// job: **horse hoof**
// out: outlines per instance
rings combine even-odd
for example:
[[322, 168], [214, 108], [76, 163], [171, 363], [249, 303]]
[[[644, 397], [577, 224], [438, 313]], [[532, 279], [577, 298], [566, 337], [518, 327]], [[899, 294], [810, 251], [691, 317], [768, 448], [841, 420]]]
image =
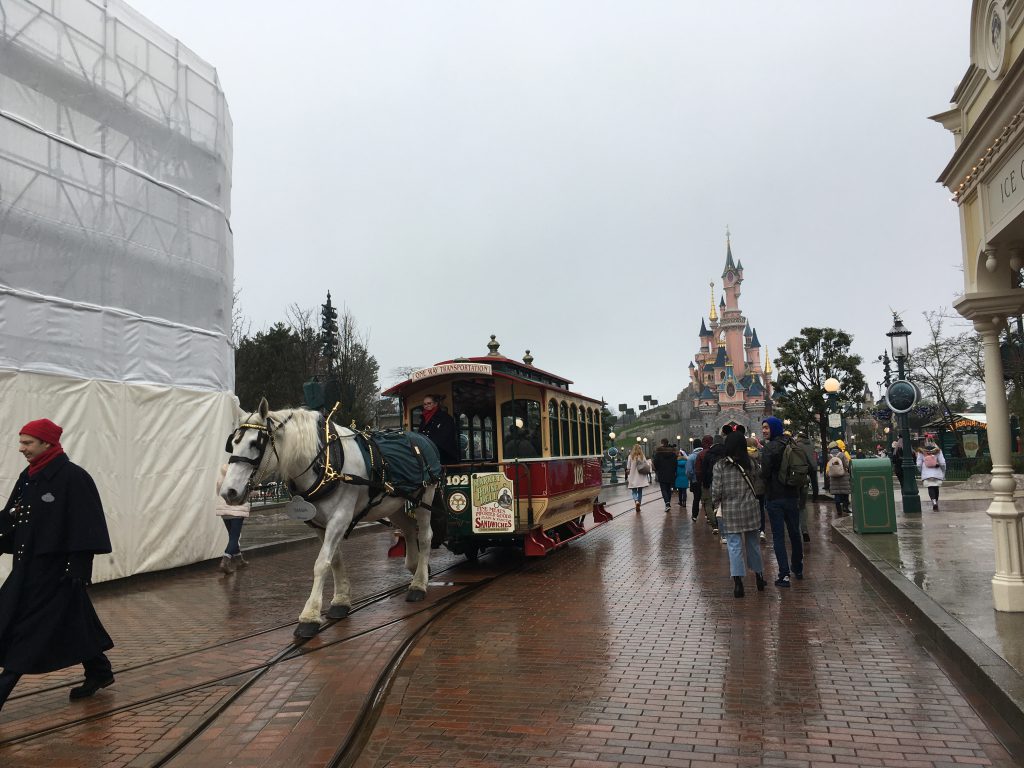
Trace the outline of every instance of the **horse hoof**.
[[350, 612], [350, 606], [342, 605], [331, 605], [327, 613], [327, 617], [330, 619], [342, 619], [348, 616]]
[[295, 636], [302, 639], [309, 639], [315, 636], [319, 629], [319, 623], [315, 622], [300, 622], [294, 631]]
[[408, 602], [417, 602], [421, 601], [425, 598], [426, 594], [425, 590], [413, 589], [409, 589], [407, 593], [406, 600]]

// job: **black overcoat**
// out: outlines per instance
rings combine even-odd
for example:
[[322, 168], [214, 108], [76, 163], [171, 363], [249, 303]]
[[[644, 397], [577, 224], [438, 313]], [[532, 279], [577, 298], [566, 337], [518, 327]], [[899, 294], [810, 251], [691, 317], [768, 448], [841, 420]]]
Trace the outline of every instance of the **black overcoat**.
[[432, 440], [437, 447], [440, 455], [440, 460], [443, 465], [458, 463], [460, 461], [454, 419], [445, 411], [438, 409], [437, 413], [428, 422], [420, 424], [418, 431]]
[[85, 588], [91, 574], [92, 556], [112, 551], [100, 498], [92, 477], [62, 454], [31, 478], [27, 469], [19, 477], [10, 498], [0, 514], [0, 551], [14, 555], [13, 569], [0, 589], [0, 668], [22, 674], [46, 673], [77, 664], [114, 646], [95, 611]]

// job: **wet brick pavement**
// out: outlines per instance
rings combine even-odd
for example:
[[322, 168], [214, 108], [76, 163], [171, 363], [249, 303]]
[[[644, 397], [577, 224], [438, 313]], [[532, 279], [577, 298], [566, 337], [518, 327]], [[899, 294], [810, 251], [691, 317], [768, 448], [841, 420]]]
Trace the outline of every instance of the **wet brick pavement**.
[[[734, 599], [725, 549], [703, 524], [695, 524], [676, 508], [667, 515], [653, 498], [639, 515], [628, 515], [467, 602], [430, 630], [404, 668], [359, 766], [564, 766], [594, 768], [634, 765], [679, 766], [899, 766], [903, 768], [1016, 764], [895, 612], [828, 539], [829, 513], [816, 514], [804, 580], [786, 591], [770, 585], [759, 594], [748, 579], [746, 598]], [[771, 574], [775, 568], [770, 546], [764, 547]]]
[[[414, 646], [402, 665], [358, 766], [571, 766], [575, 768], [622, 766], [947, 766], [1016, 764], [893, 607], [830, 540], [830, 515], [823, 505], [815, 517], [805, 580], [784, 591], [772, 586], [773, 556], [765, 545], [769, 587], [760, 594], [748, 578], [746, 598], [734, 599], [724, 545], [675, 507], [668, 515], [650, 492], [642, 514], [627, 513], [566, 548], [486, 587], [445, 613]], [[82, 722], [53, 736], [0, 746], [0, 766], [151, 766], [248, 678], [239, 672], [257, 666], [284, 645], [308, 591], [315, 541], [251, 553], [252, 567], [225, 578], [210, 564], [101, 586], [94, 591], [98, 610], [118, 643], [111, 655], [119, 681], [87, 702], [67, 703], [67, 688], [79, 670], [25, 679], [0, 715], [0, 743], [21, 733], [124, 705], [113, 717]], [[217, 721], [168, 764], [174, 766], [323, 766], [331, 760], [381, 670], [412, 628], [384, 625], [376, 618], [417, 610], [398, 599], [342, 621], [309, 644], [314, 653], [280, 663], [224, 709]], [[345, 545], [358, 556], [350, 567], [354, 595], [368, 594], [406, 579], [400, 561], [382, 557], [392, 536], [374, 528]], [[180, 695], [146, 702], [147, 694], [185, 689], [191, 680], [210, 680], [219, 674], [227, 679]], [[456, 584], [435, 575], [430, 597], [441, 600]], [[605, 493], [615, 512], [627, 506], [622, 488]], [[434, 572], [461, 559], [435, 551]], [[348, 643], [333, 642], [364, 628], [374, 630]], [[251, 547], [260, 530], [254, 524], [246, 529]]]

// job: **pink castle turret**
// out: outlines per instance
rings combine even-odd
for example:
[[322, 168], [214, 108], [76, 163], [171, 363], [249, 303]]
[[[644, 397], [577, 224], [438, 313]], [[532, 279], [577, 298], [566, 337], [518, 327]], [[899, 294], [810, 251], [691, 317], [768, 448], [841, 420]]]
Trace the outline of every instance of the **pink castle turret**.
[[727, 230], [727, 254], [721, 278], [723, 287], [721, 299], [716, 308], [713, 283], [711, 283], [711, 303], [707, 323], [702, 319], [699, 341], [699, 350], [689, 368], [693, 409], [691, 429], [703, 434], [716, 434], [725, 423], [743, 424], [750, 435], [760, 436], [760, 420], [770, 412], [771, 383], [762, 365], [760, 341], [740, 309], [739, 302], [744, 275], [742, 262], [735, 262], [731, 247], [731, 238]]

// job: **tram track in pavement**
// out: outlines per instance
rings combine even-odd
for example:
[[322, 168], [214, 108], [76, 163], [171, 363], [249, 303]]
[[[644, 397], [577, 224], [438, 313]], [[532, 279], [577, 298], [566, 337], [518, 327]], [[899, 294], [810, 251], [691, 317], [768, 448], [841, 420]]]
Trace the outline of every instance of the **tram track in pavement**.
[[[119, 678], [134, 673], [145, 672], [161, 665], [203, 655], [276, 633], [288, 633], [288, 641], [268, 661], [160, 694], [135, 700], [53, 725], [8, 736], [9, 724], [0, 727], [0, 748], [53, 734], [82, 724], [99, 720], [129, 710], [179, 696], [244, 675], [264, 671], [279, 662], [295, 656], [308, 641], [295, 638], [292, 631], [297, 625], [297, 621], [290, 621], [198, 648], [164, 656], [115, 670], [115, 677]], [[355, 599], [348, 616], [338, 619], [327, 618], [326, 611], [322, 612], [322, 622], [317, 634], [329, 629], [366, 609], [404, 593], [409, 586], [406, 581], [401, 583]], [[68, 686], [67, 682], [41, 688], [9, 698], [8, 703], [22, 702], [66, 690]], [[465, 565], [460, 561], [434, 572], [432, 578]], [[365, 631], [340, 640], [354, 639], [362, 635]]]
[[[499, 578], [529, 568], [531, 562], [519, 559], [517, 563], [425, 603], [400, 605], [417, 605], [387, 620], [372, 624], [335, 638], [323, 640], [325, 633], [373, 606], [383, 604], [407, 590], [407, 582], [359, 598], [345, 619], [325, 619], [313, 641], [293, 639], [290, 633], [296, 622], [284, 623], [220, 643], [117, 670], [116, 674], [122, 676], [132, 673], [144, 675], [158, 665], [184, 659], [289, 630], [289, 637], [268, 659], [254, 664], [146, 697], [134, 697], [131, 701], [60, 722], [9, 735], [6, 727], [0, 726], [0, 758], [6, 748], [57, 738], [80, 727], [98, 724], [132, 712], [141, 715], [143, 711], [164, 702], [171, 702], [203, 690], [228, 685], [232, 688], [203, 713], [174, 744], [145, 764], [155, 768], [170, 765], [199, 737], [213, 727], [225, 712], [268, 673], [284, 663], [355, 641], [394, 625], [411, 622], [427, 613], [434, 613], [408, 634], [385, 665], [365, 699], [345, 739], [325, 766], [351, 766], [372, 732], [395, 676], [407, 654], [433, 623], [450, 609]], [[431, 580], [462, 568], [478, 569], [480, 564], [459, 562], [432, 573]], [[36, 691], [21, 697], [26, 698], [66, 688], [66, 684]], [[617, 517], [633, 510], [632, 501], [620, 501], [624, 508], [612, 516]], [[486, 563], [491, 553], [484, 553], [479, 562]], [[242, 682], [228, 682], [244, 676]], [[164, 739], [156, 738], [154, 746]]]

